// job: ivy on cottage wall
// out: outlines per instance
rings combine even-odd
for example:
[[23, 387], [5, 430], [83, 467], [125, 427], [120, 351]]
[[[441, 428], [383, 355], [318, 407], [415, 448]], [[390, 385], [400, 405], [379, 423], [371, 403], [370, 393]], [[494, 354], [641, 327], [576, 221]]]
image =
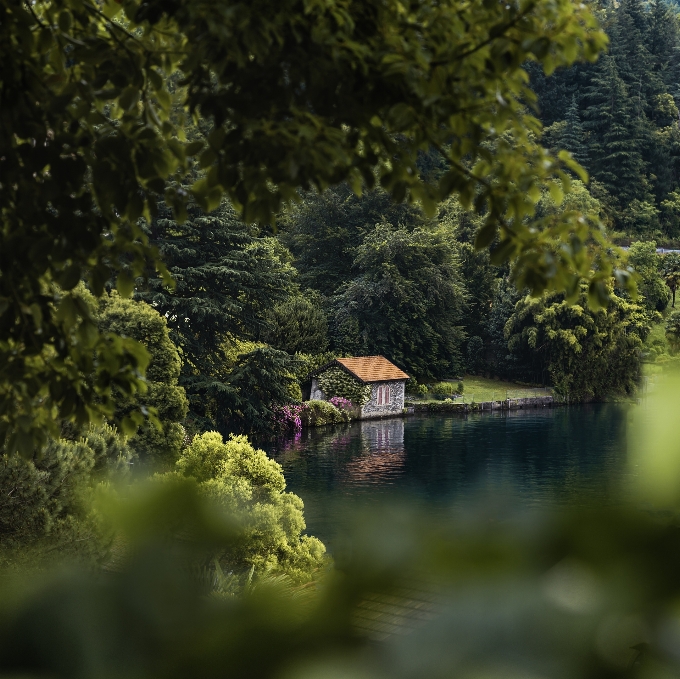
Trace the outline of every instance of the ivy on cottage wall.
[[342, 369], [338, 367], [331, 367], [318, 376], [318, 385], [324, 393], [327, 399], [337, 395], [348, 399], [356, 406], [362, 406], [370, 400], [371, 394], [371, 385], [365, 385]]

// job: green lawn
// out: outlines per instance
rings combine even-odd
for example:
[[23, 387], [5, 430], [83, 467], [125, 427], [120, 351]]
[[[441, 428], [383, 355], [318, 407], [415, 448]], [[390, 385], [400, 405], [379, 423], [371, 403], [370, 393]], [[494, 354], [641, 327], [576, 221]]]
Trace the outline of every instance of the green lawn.
[[[523, 398], [527, 397], [552, 395], [552, 390], [548, 388], [529, 387], [511, 382], [470, 375], [463, 378], [464, 390], [463, 398], [459, 402], [479, 402], [495, 400], [503, 400], [507, 398]], [[430, 400], [434, 398], [430, 393], [426, 397], [417, 400]], [[457, 380], [450, 380], [455, 387]]]

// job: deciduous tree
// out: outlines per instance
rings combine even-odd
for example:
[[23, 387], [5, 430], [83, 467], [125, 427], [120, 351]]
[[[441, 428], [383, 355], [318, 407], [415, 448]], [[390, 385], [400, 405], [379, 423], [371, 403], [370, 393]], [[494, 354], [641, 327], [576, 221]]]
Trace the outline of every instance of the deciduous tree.
[[504, 329], [509, 351], [521, 361], [527, 377], [536, 382], [548, 382], [555, 386], [557, 392], [573, 401], [600, 399], [610, 395], [634, 392], [640, 375], [642, 343], [650, 331], [648, 316], [643, 308], [613, 294], [606, 308], [594, 310], [588, 306], [586, 291], [582, 288], [576, 304], [570, 304], [562, 294], [550, 293], [536, 299], [527, 296], [518, 302]]
[[182, 362], [177, 348], [171, 340], [165, 317], [146, 303], [123, 298], [114, 291], [98, 299], [96, 315], [99, 327], [104, 331], [132, 338], [142, 344], [149, 351], [150, 360], [146, 375], [146, 391], [132, 398], [123, 393], [117, 396], [117, 418], [122, 419], [132, 411], [153, 409], [155, 416], [154, 422], [143, 422], [129, 439], [129, 445], [134, 454], [144, 462], [171, 464], [177, 459], [183, 444], [185, 433], [182, 423], [188, 411], [188, 403], [184, 389], [178, 385]]
[[338, 349], [357, 354], [382, 354], [418, 378], [436, 378], [459, 372], [461, 343], [464, 337], [462, 318], [467, 294], [460, 278], [460, 265], [452, 245], [440, 234], [424, 229], [417, 229], [411, 232], [380, 223], [356, 250], [354, 265], [357, 276], [344, 285], [333, 300], [334, 341]]
[[268, 574], [284, 574], [298, 583], [308, 581], [326, 565], [325, 547], [318, 539], [302, 534], [306, 527], [303, 512], [303, 502], [297, 495], [285, 491], [286, 484], [281, 467], [277, 462], [269, 458], [264, 451], [255, 449], [244, 436], [232, 436], [225, 442], [217, 432], [208, 432], [194, 438], [177, 462], [177, 474], [195, 479], [201, 492], [227, 513], [243, 523], [240, 540], [227, 551], [216, 555], [223, 571], [236, 575], [235, 585], [243, 585], [250, 568], [258, 575]]

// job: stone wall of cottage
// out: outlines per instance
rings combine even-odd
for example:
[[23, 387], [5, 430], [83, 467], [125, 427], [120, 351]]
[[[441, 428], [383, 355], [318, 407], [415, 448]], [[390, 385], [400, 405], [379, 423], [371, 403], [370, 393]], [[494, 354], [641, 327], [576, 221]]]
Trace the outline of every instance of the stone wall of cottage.
[[[404, 397], [405, 383], [402, 379], [398, 381], [394, 381], [375, 383], [371, 385], [372, 390], [369, 402], [364, 405], [362, 409], [362, 417], [377, 417], [385, 415], [396, 414], [402, 413], [404, 406]], [[377, 405], [377, 394], [378, 386], [390, 385], [390, 400], [389, 404], [383, 405]]]
[[311, 382], [311, 387], [309, 400], [327, 400], [324, 393], [319, 386], [317, 377], [312, 377]]

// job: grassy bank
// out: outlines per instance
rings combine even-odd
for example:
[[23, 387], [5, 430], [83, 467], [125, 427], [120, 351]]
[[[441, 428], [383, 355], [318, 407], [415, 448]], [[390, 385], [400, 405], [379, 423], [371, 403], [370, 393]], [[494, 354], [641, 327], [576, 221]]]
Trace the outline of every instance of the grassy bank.
[[[492, 379], [474, 375], [468, 375], [463, 378], [464, 392], [462, 397], [456, 398], [456, 402], [465, 403], [504, 400], [508, 398], [526, 398], [534, 396], [541, 396], [552, 395], [552, 388], [533, 387], [497, 379]], [[416, 398], [417, 401], [436, 400], [432, 393]], [[458, 379], [450, 381], [454, 388], [458, 383]]]

